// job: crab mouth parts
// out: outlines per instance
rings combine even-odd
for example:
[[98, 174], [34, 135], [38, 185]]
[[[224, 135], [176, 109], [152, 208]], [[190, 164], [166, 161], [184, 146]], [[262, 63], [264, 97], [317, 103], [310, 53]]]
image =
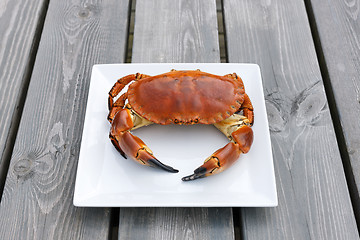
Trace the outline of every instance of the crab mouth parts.
[[195, 118], [197, 119], [192, 119], [188, 121], [178, 120], [180, 119], [174, 119], [173, 122], [174, 124], [183, 125], [190, 125], [199, 123], [199, 119]]

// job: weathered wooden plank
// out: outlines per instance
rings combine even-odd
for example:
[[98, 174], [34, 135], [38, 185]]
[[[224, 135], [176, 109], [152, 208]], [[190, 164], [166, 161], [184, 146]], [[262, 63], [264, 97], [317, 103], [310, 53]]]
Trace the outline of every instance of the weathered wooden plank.
[[119, 239], [183, 239], [233, 239], [233, 226], [231, 214], [231, 208], [145, 208], [137, 209], [127, 208], [120, 208], [120, 222]]
[[[220, 60], [217, 28], [216, 7], [215, 1], [202, 0], [190, 1], [185, 0], [177, 1], [157, 0], [153, 1], [137, 0], [135, 22], [133, 50], [132, 62], [219, 62]], [[234, 239], [232, 208], [121, 208], [119, 222], [119, 239], [203, 239]]]
[[215, 0], [206, 1], [202, 0], [190, 1], [183, 0], [179, 1], [161, 1], [163, 0], [147, 1], [137, 0], [136, 7], [136, 11], [132, 62], [219, 62], [219, 51]]
[[246, 0], [242, 1], [230, 0], [224, 0], [224, 10], [229, 62], [254, 62], [260, 65], [263, 77], [264, 91], [270, 127], [279, 199], [279, 206], [275, 208], [244, 208], [241, 215], [243, 235], [245, 239], [359, 239], [340, 156], [325, 94], [324, 88], [304, 5], [303, 1], [289, 0], [257, 1]]
[[122, 62], [125, 57], [128, 14], [128, 1], [114, 1], [55, 0], [50, 2], [29, 88], [27, 97], [12, 157], [0, 207], [0, 239], [107, 239], [109, 234], [110, 212], [107, 208], [75, 208], [72, 203], [77, 162], [80, 144], [91, 68], [94, 63]]
[[335, 98], [340, 124], [344, 137], [344, 143], [348, 157], [350, 162], [347, 170], [349, 185], [351, 186], [354, 208], [355, 206], [358, 219], [360, 222], [360, 136], [360, 46], [360, 18], [359, 13], [360, 3], [357, 1], [331, 1], [309, 1], [315, 22], [323, 56], [325, 60], [323, 67], [326, 69], [331, 85], [333, 94]]
[[32, 67], [34, 52], [39, 40], [38, 33], [43, 23], [43, 16], [46, 10], [47, 1], [16, 0], [14, 1], [3, 1], [0, 5], [0, 87], [0, 180], [0, 185], [2, 189], [6, 175], [8, 163], [13, 145], [16, 133], [18, 123], [19, 107], [20, 102], [24, 99], [23, 96], [25, 94]]

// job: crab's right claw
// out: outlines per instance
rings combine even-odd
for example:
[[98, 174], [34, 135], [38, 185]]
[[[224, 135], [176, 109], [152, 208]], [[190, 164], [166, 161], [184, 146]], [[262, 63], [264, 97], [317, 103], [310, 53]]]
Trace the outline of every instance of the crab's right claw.
[[110, 133], [110, 138], [116, 149], [120, 152], [122, 156], [126, 157], [127, 156], [132, 159], [141, 164], [165, 170], [166, 171], [174, 173], [179, 171], [169, 166], [164, 164], [158, 160], [154, 157], [152, 152], [144, 142], [139, 138], [130, 133], [129, 131], [133, 126], [133, 122], [130, 114], [130, 110], [124, 109], [117, 113], [114, 118], [112, 123], [112, 127]]
[[241, 153], [246, 153], [249, 151], [253, 141], [253, 131], [248, 125], [244, 125], [232, 133], [232, 137], [235, 141], [229, 143], [222, 148], [218, 150], [205, 160], [204, 164], [198, 168], [194, 170], [194, 174], [187, 176], [182, 178], [183, 181], [188, 181], [209, 176], [215, 174], [219, 173], [230, 167], [233, 163], [237, 161]]
[[120, 136], [116, 136], [115, 139], [116, 139], [121, 150], [128, 156], [132, 159], [141, 164], [153, 167], [162, 169], [169, 172], [176, 173], [179, 171], [175, 169], [170, 166], [164, 164], [154, 157], [153, 153], [152, 152], [141, 139], [133, 135], [129, 132], [125, 132]]

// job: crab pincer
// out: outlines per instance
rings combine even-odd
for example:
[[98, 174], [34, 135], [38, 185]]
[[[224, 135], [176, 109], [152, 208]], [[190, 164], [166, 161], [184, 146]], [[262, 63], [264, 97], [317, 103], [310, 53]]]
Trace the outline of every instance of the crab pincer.
[[247, 153], [250, 149], [251, 145], [253, 141], [253, 132], [251, 128], [247, 125], [243, 125], [235, 131], [231, 133], [232, 141], [223, 147], [218, 150], [205, 160], [204, 164], [194, 170], [194, 174], [187, 176], [182, 178], [183, 181], [188, 181], [209, 176], [215, 174], [219, 173], [230, 167], [233, 163], [237, 161], [241, 153]]
[[[112, 127], [110, 133], [110, 138], [112, 142], [115, 147], [121, 154], [125, 158], [129, 157], [134, 160], [140, 164], [162, 169], [166, 171], [174, 173], [179, 171], [169, 166], [164, 164], [154, 157], [153, 153], [143, 141], [139, 138], [130, 133], [130, 130], [139, 126], [134, 125], [133, 119], [138, 120], [135, 113], [128, 109], [124, 109], [117, 113], [112, 121]], [[142, 123], [142, 122], [137, 121], [137, 124], [147, 124], [147, 122]]]

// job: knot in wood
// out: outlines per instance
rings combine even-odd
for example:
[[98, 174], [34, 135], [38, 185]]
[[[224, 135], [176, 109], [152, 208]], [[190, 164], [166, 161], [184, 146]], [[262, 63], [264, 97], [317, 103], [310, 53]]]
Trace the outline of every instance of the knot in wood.
[[84, 18], [88, 17], [90, 13], [89, 9], [85, 8], [81, 9], [80, 9], [78, 13], [79, 17]]
[[78, 16], [81, 18], [89, 18], [89, 17], [97, 12], [97, 8], [96, 6], [91, 4], [88, 4], [86, 5], [78, 8], [81, 8], [78, 11]]
[[281, 104], [278, 102], [274, 102], [267, 99], [266, 101], [266, 105], [268, 118], [270, 131], [275, 132], [280, 132], [284, 131], [285, 128], [288, 121], [288, 116], [285, 114], [286, 112], [282, 107], [286, 106], [286, 104]]
[[351, 142], [348, 148], [348, 151], [349, 155], [350, 155], [354, 157], [359, 155], [360, 144], [360, 140], [354, 140], [356, 141], [352, 141], [352, 144]]
[[22, 176], [27, 175], [31, 170], [33, 165], [33, 161], [29, 159], [20, 159], [15, 163], [13, 168], [16, 175], [21, 177]]
[[325, 94], [319, 86], [315, 86], [308, 90], [307, 90], [298, 97], [295, 103], [296, 115], [296, 122], [298, 126], [310, 124], [315, 124], [320, 118], [323, 111], [326, 107], [326, 101]]

